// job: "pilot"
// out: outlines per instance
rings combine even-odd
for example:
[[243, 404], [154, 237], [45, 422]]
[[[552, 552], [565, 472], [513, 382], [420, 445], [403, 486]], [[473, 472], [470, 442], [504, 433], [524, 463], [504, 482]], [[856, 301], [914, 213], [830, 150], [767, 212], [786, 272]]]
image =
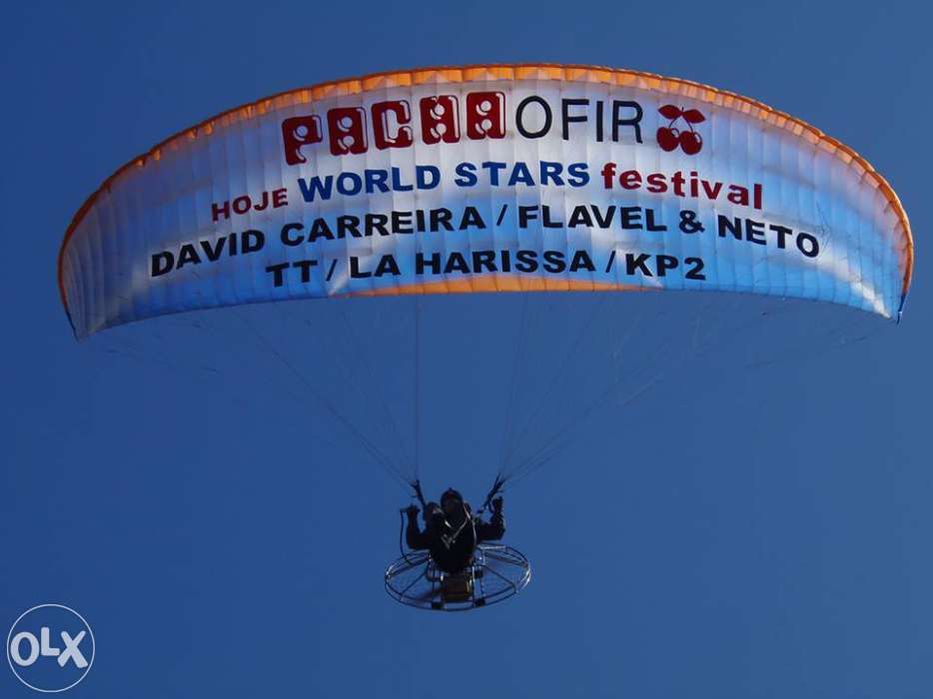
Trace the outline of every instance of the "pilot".
[[419, 508], [413, 504], [406, 510], [408, 521], [406, 536], [408, 547], [414, 550], [428, 550], [437, 567], [447, 573], [454, 574], [460, 572], [472, 562], [476, 545], [482, 542], [502, 539], [505, 532], [502, 496], [492, 500], [492, 515], [489, 522], [483, 521], [481, 517], [473, 514], [469, 504], [465, 502], [459, 492], [451, 488], [441, 495], [439, 507], [436, 503], [428, 503], [424, 510], [425, 529], [421, 532], [417, 520]]

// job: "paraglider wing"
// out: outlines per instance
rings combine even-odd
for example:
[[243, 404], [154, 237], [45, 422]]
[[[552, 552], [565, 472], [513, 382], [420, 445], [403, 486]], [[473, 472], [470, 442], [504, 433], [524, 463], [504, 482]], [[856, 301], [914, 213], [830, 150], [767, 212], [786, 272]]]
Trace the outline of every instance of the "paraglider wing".
[[852, 306], [897, 319], [910, 284], [913, 248], [908, 220], [890, 185], [853, 151], [800, 121], [751, 100], [703, 85], [630, 71], [568, 66], [525, 65], [428, 69], [377, 75], [292, 91], [232, 110], [175, 136], [120, 169], [81, 207], [62, 242], [58, 273], [62, 300], [78, 339], [126, 322], [179, 311], [285, 299], [361, 295], [548, 290], [717, 290], [809, 298]]

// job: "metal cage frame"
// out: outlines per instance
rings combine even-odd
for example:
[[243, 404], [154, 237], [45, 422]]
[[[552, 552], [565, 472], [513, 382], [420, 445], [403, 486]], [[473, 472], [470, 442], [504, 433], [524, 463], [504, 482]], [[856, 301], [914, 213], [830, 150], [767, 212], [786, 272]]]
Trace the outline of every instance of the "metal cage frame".
[[502, 544], [478, 544], [472, 562], [461, 572], [452, 574], [439, 570], [428, 552], [420, 551], [402, 556], [389, 565], [385, 573], [385, 587], [388, 594], [399, 603], [422, 609], [453, 612], [470, 610], [501, 602], [515, 595], [527, 586], [531, 578], [531, 567], [527, 557], [516, 549]]

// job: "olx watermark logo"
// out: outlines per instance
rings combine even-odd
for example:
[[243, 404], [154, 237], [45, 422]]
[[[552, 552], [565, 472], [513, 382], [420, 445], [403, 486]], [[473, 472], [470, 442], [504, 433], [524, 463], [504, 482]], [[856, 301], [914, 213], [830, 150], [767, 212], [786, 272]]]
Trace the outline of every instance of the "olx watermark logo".
[[85, 619], [73, 609], [59, 604], [42, 604], [27, 610], [15, 621], [7, 637], [7, 655], [10, 666], [17, 678], [28, 687], [39, 692], [53, 693], [68, 690], [82, 681], [93, 664], [95, 649], [93, 632]]

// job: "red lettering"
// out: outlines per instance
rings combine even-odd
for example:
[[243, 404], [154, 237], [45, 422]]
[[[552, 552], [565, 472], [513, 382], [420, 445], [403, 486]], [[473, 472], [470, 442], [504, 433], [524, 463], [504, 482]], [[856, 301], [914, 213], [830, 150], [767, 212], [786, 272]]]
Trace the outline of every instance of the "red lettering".
[[637, 171], [633, 170], [629, 170], [622, 173], [619, 178], [620, 184], [624, 189], [631, 190], [639, 189], [642, 183], [641, 174]]
[[333, 155], [362, 154], [367, 151], [366, 118], [364, 109], [357, 107], [350, 108], [336, 108], [327, 111], [327, 121], [329, 133], [330, 150]]
[[212, 221], [217, 222], [221, 217], [226, 218], [230, 218], [230, 212], [229, 201], [225, 201], [219, 207], [217, 203], [212, 203], [211, 207], [212, 213]]
[[470, 92], [466, 98], [466, 116], [467, 134], [470, 139], [477, 140], [488, 138], [500, 139], [505, 137], [505, 96], [503, 92]]
[[443, 95], [439, 96], [422, 98], [420, 102], [420, 113], [422, 125], [422, 139], [425, 144], [432, 145], [440, 142], [455, 143], [460, 140], [458, 101], [456, 97], [451, 95]]
[[[408, 101], [397, 100], [381, 102], [374, 104], [372, 110], [374, 141], [377, 149], [400, 148], [410, 147], [413, 143], [413, 136], [412, 129], [409, 125], [411, 118], [410, 109]], [[391, 129], [390, 116], [391, 114], [397, 127], [395, 135], [390, 135]]]
[[306, 145], [321, 142], [323, 137], [320, 118], [315, 115], [290, 118], [283, 121], [282, 127], [285, 157], [286, 163], [290, 165], [302, 164], [308, 162], [300, 150]]
[[241, 215], [247, 212], [251, 206], [250, 196], [244, 195], [233, 199], [233, 211], [237, 214]]

